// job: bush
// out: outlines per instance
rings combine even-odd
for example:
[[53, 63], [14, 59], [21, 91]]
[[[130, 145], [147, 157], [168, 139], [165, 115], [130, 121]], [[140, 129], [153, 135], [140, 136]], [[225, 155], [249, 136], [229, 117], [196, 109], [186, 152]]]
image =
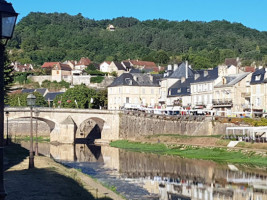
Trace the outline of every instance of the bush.
[[92, 77], [90, 81], [92, 83], [101, 83], [104, 79], [104, 77], [102, 76], [98, 76], [96, 77]]

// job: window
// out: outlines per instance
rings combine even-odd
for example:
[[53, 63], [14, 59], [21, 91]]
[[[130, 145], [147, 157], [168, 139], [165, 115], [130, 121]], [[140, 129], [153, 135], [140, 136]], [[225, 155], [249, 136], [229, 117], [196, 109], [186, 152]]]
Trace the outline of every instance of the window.
[[261, 75], [257, 75], [256, 77], [255, 75], [255, 81], [259, 81], [261, 77]]
[[129, 98], [130, 97], [126, 97], [126, 103], [130, 103]]
[[187, 92], [190, 92], [190, 88], [187, 88]]
[[177, 91], [177, 93], [181, 93], [181, 89], [180, 87]]
[[142, 92], [144, 95], [145, 93], [145, 89], [143, 87]]
[[154, 89], [151, 89], [151, 94], [154, 94]]
[[212, 91], [212, 83], [209, 83], [209, 90]]
[[57, 71], [57, 74], [59, 74], [59, 71]]

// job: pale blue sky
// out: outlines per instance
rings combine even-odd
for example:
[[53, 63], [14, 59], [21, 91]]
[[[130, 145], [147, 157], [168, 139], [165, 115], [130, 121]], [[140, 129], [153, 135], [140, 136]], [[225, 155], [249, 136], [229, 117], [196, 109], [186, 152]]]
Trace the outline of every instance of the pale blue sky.
[[198, 21], [226, 20], [232, 22], [238, 22], [243, 24], [248, 27], [263, 31], [267, 31], [267, 0], [6, 0], [7, 2], [11, 2], [16, 11], [20, 13], [19, 18], [20, 19], [31, 12], [40, 12], [51, 13], [55, 12], [62, 13], [66, 13], [73, 15], [80, 13], [85, 17], [98, 20], [101, 19], [110, 19], [121, 16], [130, 17], [134, 17], [140, 20], [152, 19], [156, 19], [160, 18], [165, 19], [179, 21], [185, 20]]

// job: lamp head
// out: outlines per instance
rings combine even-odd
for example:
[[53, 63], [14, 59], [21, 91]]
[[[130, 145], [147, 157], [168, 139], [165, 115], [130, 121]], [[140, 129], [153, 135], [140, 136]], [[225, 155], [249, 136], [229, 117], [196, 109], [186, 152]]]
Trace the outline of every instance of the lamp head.
[[31, 94], [30, 93], [27, 97], [27, 105], [32, 107], [33, 106], [35, 105], [36, 99], [35, 95]]
[[8, 3], [4, 0], [0, 0], [0, 27], [1, 25], [0, 31], [0, 35], [1, 39], [5, 39], [6, 41], [12, 38], [18, 14], [19, 13], [16, 13], [11, 3]]

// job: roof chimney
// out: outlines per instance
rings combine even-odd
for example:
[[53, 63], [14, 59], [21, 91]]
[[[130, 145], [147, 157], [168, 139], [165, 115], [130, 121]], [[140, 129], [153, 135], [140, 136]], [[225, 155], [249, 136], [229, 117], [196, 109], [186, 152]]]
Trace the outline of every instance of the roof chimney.
[[178, 64], [174, 64], [174, 70], [173, 68], [174, 72], [178, 67]]
[[188, 61], [186, 61], [186, 80], [188, 77]]

